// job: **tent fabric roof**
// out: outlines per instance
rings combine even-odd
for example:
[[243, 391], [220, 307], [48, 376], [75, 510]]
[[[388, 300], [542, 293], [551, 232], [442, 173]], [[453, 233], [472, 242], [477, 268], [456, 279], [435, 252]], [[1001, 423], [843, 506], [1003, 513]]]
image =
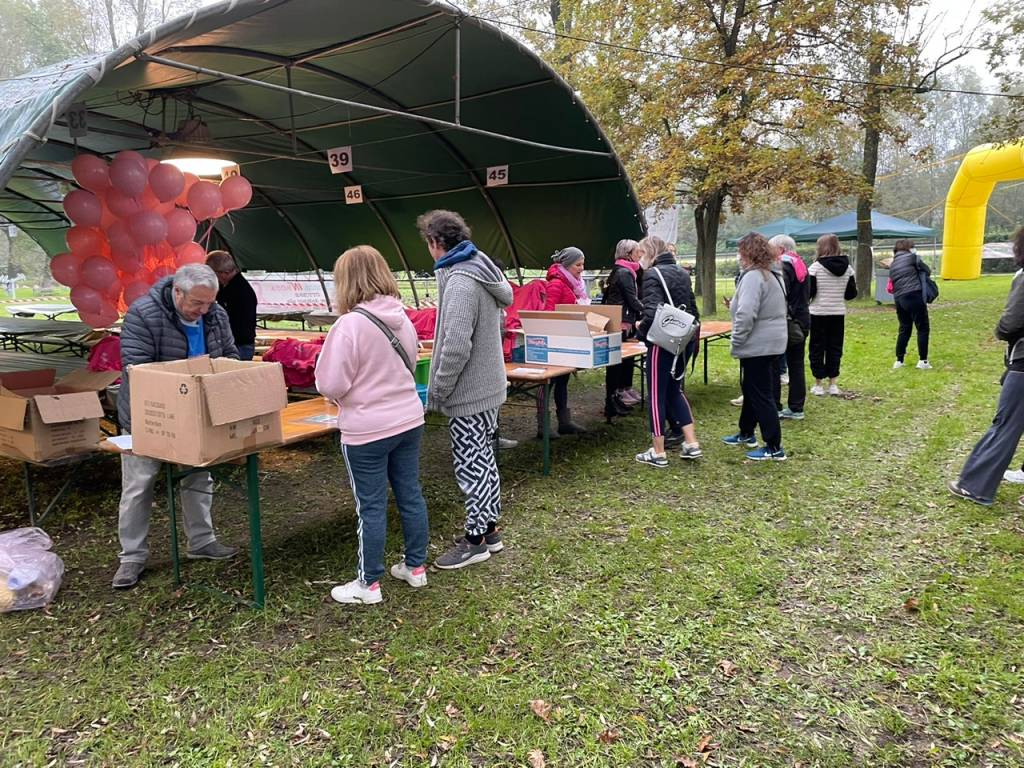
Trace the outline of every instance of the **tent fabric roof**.
[[[811, 223], [797, 218], [787, 216], [757, 227], [752, 230], [761, 234], [769, 239], [774, 236], [780, 234], [792, 235], [796, 231], [809, 226]], [[726, 240], [727, 247], [733, 247], [737, 246], [740, 238]]]
[[[840, 241], [851, 241], [857, 239], [857, 211], [850, 211], [790, 233], [797, 242], [814, 242], [822, 235], [831, 233], [836, 234]], [[872, 218], [873, 239], [918, 238], [932, 238], [936, 236], [936, 230], [875, 211], [872, 211]]]
[[[61, 251], [66, 224], [61, 203], [75, 150], [107, 155], [129, 148], [160, 159], [171, 152], [216, 154], [237, 162], [256, 190], [251, 206], [219, 221], [215, 232], [244, 268], [289, 271], [331, 267], [337, 255], [352, 244], [369, 243], [379, 248], [395, 269], [426, 270], [432, 264], [414, 225], [418, 214], [437, 207], [460, 211], [473, 229], [476, 244], [511, 267], [543, 268], [555, 250], [571, 244], [583, 249], [592, 265], [610, 264], [615, 243], [622, 237], [640, 238], [647, 226], [626, 172], [599, 126], [568, 86], [532, 52], [487, 23], [433, 0], [226, 0], [160, 26], [111, 53], [76, 60], [0, 83], [0, 216], [20, 226], [51, 254]], [[77, 101], [87, 104], [89, 133], [75, 144], [63, 115]], [[353, 171], [331, 174], [324, 151], [341, 146], [352, 147]], [[185, 117], [199, 117], [209, 126], [209, 140], [175, 134]], [[486, 187], [486, 169], [508, 164], [508, 184]], [[342, 189], [361, 184], [365, 203], [346, 206]], [[314, 96], [271, 90], [252, 81], [304, 91]], [[514, 137], [534, 145], [473, 132], [462, 127]], [[189, 72], [151, 57], [203, 69]], [[417, 118], [433, 118], [453, 125], [429, 124]]]

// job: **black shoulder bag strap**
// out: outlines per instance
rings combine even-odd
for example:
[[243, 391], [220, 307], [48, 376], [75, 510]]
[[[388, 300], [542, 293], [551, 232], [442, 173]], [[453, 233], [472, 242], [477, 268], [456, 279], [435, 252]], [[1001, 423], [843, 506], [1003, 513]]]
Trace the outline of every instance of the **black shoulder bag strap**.
[[410, 359], [400, 341], [388, 327], [376, 316], [372, 313], [362, 308], [356, 307], [350, 311], [361, 314], [375, 324], [387, 338], [390, 345], [401, 358], [405, 366], [414, 377], [415, 375], [415, 365]]

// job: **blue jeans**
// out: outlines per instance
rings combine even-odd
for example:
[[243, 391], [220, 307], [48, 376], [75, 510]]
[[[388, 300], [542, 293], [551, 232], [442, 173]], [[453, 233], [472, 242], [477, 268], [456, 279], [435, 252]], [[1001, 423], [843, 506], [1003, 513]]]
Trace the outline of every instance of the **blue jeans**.
[[390, 483], [401, 518], [406, 562], [411, 569], [425, 564], [429, 533], [427, 511], [419, 481], [419, 450], [424, 427], [420, 426], [395, 436], [360, 445], [341, 445], [356, 504], [358, 523], [358, 578], [369, 585], [378, 581], [384, 573], [384, 552], [387, 530], [388, 483]]
[[237, 345], [237, 349], [239, 354], [239, 359], [243, 361], [250, 361], [253, 359], [255, 351], [255, 347], [254, 343], [249, 345]]

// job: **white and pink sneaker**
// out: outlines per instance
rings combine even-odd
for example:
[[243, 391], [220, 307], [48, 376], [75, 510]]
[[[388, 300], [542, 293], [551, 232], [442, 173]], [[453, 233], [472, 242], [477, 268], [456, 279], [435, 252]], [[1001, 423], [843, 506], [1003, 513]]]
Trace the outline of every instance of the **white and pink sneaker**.
[[391, 567], [390, 572], [393, 577], [407, 582], [411, 587], [416, 588], [426, 586], [427, 582], [426, 568], [424, 564], [414, 568], [409, 568], [404, 560], [403, 560]]
[[334, 587], [330, 594], [334, 601], [345, 604], [374, 604], [379, 603], [383, 600], [379, 582], [368, 585], [357, 579], [348, 583]]

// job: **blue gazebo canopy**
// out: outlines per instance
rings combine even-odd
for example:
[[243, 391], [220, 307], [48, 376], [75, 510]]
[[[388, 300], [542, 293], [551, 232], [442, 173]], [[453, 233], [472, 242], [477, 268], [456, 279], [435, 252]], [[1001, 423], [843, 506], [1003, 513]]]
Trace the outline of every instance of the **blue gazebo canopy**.
[[[842, 241], [852, 241], [857, 239], [857, 211], [850, 211], [790, 233], [797, 242], [814, 242], [821, 236], [830, 233], [834, 234]], [[904, 238], [930, 239], [936, 237], [936, 230], [876, 211], [872, 211], [872, 224], [873, 238], [877, 240]]]

